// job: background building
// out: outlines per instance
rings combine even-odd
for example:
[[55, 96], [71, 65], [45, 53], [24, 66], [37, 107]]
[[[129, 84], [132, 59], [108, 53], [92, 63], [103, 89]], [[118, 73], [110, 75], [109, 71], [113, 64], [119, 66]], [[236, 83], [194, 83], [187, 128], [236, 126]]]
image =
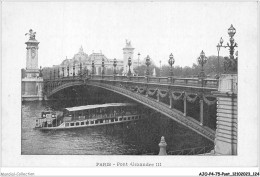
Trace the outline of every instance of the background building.
[[[73, 76], [73, 74], [78, 75], [80, 71], [80, 63], [82, 66], [82, 71], [86, 72], [88, 74], [92, 73], [92, 63], [94, 60], [94, 64], [95, 74], [97, 75], [101, 75], [102, 71], [102, 60], [104, 60], [104, 66], [105, 75], [112, 75], [114, 70], [114, 58], [108, 58], [102, 53], [97, 53], [93, 52], [93, 53], [89, 55], [85, 53], [82, 46], [79, 49], [78, 53], [77, 53], [71, 58], [67, 58], [62, 61], [60, 65], [55, 65], [52, 67], [47, 67], [43, 68], [43, 75], [45, 79], [51, 78], [50, 77], [50, 72], [52, 72], [51, 77], [58, 77], [58, 75], [61, 77]], [[135, 74], [133, 68], [138, 66], [138, 62], [137, 59], [133, 59], [134, 52], [134, 48], [131, 46], [131, 42], [126, 40], [126, 45], [123, 49], [123, 59], [117, 59], [117, 63], [116, 70], [119, 75], [126, 75], [129, 69], [128, 64], [128, 58], [131, 57], [132, 64], [130, 68], [132, 74]], [[142, 61], [139, 61], [139, 66], [141, 62]], [[73, 67], [75, 68], [73, 71]]]

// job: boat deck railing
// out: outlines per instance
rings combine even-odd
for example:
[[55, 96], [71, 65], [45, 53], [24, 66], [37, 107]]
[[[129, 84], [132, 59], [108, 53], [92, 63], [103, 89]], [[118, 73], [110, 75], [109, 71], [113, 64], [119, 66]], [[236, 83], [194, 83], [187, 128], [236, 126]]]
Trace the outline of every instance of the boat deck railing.
[[[109, 120], [112, 119], [113, 119], [113, 121], [111, 120], [113, 123], [114, 119], [119, 119], [116, 121], [126, 121], [140, 119], [142, 116], [142, 114], [133, 114], [121, 115], [117, 115], [111, 114], [110, 116], [106, 117], [98, 117], [94, 116], [90, 118], [84, 118], [78, 119], [80, 118], [74, 119], [76, 118], [69, 120], [65, 120], [64, 122], [63, 118], [59, 120], [55, 119], [54, 118], [51, 124], [49, 124], [46, 122], [43, 123], [41, 127], [43, 128], [54, 127], [58, 127], [65, 123], [65, 124], [70, 123], [78, 123], [85, 122], [83, 123], [85, 126], [86, 122], [87, 121], [102, 121], [102, 123], [107, 120], [108, 122], [105, 123], [109, 123]], [[133, 118], [130, 118], [131, 117]]]

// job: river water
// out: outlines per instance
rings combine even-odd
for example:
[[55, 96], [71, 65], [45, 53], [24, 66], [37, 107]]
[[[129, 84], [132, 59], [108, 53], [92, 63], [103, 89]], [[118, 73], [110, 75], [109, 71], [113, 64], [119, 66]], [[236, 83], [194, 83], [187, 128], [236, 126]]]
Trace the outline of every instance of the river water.
[[158, 153], [159, 149], [158, 145], [160, 141], [160, 137], [164, 136], [167, 143], [167, 151], [170, 151], [182, 149], [212, 145], [213, 143], [185, 127], [162, 115], [151, 110], [151, 114], [148, 119], [134, 122], [112, 125], [106, 125], [94, 127], [90, 127], [81, 129], [46, 131], [46, 132], [33, 129], [35, 125], [35, 119], [38, 118], [47, 105], [46, 102], [24, 102], [22, 105], [22, 147], [21, 151], [22, 155], [53, 155], [57, 154], [62, 155], [78, 155], [82, 154], [89, 155], [136, 155], [150, 153]]

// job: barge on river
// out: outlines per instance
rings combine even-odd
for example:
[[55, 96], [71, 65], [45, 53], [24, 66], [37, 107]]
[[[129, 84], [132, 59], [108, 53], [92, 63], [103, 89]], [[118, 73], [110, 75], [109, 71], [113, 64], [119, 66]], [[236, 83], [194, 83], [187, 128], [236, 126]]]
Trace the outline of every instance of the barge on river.
[[63, 112], [59, 111], [53, 111], [49, 110], [43, 111], [40, 118], [36, 119], [35, 129], [45, 130], [68, 129], [88, 127], [104, 125], [111, 124], [123, 123], [125, 122], [136, 121], [144, 118], [146, 110], [141, 107], [137, 107], [137, 104], [127, 103], [109, 103], [105, 104], [88, 105], [75, 107], [64, 108]]

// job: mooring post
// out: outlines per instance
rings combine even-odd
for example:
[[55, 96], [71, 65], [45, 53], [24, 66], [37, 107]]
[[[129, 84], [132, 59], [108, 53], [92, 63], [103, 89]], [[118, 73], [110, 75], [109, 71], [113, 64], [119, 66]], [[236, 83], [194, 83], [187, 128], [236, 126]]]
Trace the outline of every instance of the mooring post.
[[160, 150], [158, 155], [167, 155], [166, 150], [167, 142], [166, 144], [165, 139], [163, 135], [161, 138], [161, 140], [159, 144]]

